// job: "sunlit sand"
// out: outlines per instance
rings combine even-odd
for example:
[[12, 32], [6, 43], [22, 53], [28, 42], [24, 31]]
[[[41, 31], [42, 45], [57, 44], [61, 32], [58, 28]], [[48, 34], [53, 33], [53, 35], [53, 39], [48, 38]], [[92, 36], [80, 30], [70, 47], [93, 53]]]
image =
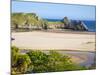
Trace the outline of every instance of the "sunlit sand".
[[95, 34], [92, 35], [88, 34], [80, 34], [82, 33], [78, 34], [80, 33], [76, 34], [72, 34], [71, 32], [69, 33], [60, 33], [44, 32], [38, 31], [35, 31], [31, 32], [24, 32], [12, 33], [12, 36], [15, 40], [12, 41], [12, 45], [16, 46], [20, 48], [36, 49], [40, 49], [44, 50], [48, 49], [52, 50], [50, 49], [57, 49], [61, 50], [59, 49], [66, 50], [73, 50], [88, 51], [95, 51]]

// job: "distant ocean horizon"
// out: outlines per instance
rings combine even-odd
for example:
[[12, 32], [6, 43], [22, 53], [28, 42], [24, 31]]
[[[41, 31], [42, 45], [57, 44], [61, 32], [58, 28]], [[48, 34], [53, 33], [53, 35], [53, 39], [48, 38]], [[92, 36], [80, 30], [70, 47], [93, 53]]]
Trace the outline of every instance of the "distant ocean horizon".
[[[96, 32], [96, 21], [94, 20], [82, 20], [80, 21], [84, 22], [84, 24], [88, 27], [88, 31], [91, 32]], [[46, 20], [54, 22], [58, 21], [62, 21], [62, 19], [46, 19]]]

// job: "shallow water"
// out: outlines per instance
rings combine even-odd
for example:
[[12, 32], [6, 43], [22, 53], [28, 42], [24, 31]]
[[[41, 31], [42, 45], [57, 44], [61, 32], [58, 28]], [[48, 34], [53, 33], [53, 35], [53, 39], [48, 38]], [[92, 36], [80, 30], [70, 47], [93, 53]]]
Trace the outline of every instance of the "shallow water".
[[87, 52], [75, 51], [58, 51], [61, 53], [65, 55], [67, 54], [70, 55], [75, 56], [81, 59], [82, 60], [83, 58], [84, 62], [77, 61], [80, 62], [79, 65], [89, 67], [93, 65], [96, 61], [95, 60], [96, 55], [95, 52]]

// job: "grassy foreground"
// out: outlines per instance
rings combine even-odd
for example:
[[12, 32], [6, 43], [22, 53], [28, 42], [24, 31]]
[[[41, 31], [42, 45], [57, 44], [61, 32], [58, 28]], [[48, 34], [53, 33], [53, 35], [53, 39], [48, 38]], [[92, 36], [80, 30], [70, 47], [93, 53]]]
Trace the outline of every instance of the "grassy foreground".
[[30, 51], [24, 54], [23, 54], [19, 52], [19, 48], [13, 46], [11, 49], [12, 55], [11, 71], [11, 73], [15, 75], [16, 74], [21, 74], [34, 73], [38, 73], [51, 72], [64, 71], [68, 71], [81, 70], [85, 70], [90, 69], [82, 66], [80, 66], [72, 62], [70, 57], [67, 55], [63, 55], [57, 52], [52, 50], [52, 51], [49, 52], [49, 54], [44, 53], [38, 50]]

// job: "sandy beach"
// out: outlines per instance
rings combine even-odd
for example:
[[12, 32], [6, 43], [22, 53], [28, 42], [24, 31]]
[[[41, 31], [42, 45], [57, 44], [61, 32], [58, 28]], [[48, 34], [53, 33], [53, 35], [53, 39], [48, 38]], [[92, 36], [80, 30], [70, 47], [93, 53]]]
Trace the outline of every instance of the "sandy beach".
[[32, 32], [20, 32], [12, 33], [12, 36], [15, 40], [12, 41], [12, 45], [16, 46], [20, 48], [29, 49], [34, 49], [49, 50], [54, 49], [58, 50], [56, 49], [61, 50], [72, 50], [87, 51], [95, 51], [95, 34], [91, 34], [93, 35], [87, 33], [85, 34], [77, 33], [79, 34], [75, 33], [70, 33], [72, 32], [68, 33], [60, 33], [44, 32], [38, 31], [34, 31]]
[[61, 32], [62, 33], [58, 32], [52, 32], [38, 31], [35, 31], [31, 32], [12, 32], [12, 38], [16, 39], [12, 41], [12, 46], [16, 46], [22, 50], [20, 50], [21, 52], [19, 53], [26, 53], [30, 50], [28, 49], [33, 50], [40, 50], [46, 53], [48, 53], [50, 49], [51, 50], [55, 50], [60, 53], [66, 55], [68, 55], [74, 63], [78, 64], [82, 66], [88, 66], [86, 67], [90, 66], [95, 63], [95, 59], [94, 61], [95, 55], [95, 33], [89, 32], [90, 33], [86, 32], [63, 32], [65, 33]]

